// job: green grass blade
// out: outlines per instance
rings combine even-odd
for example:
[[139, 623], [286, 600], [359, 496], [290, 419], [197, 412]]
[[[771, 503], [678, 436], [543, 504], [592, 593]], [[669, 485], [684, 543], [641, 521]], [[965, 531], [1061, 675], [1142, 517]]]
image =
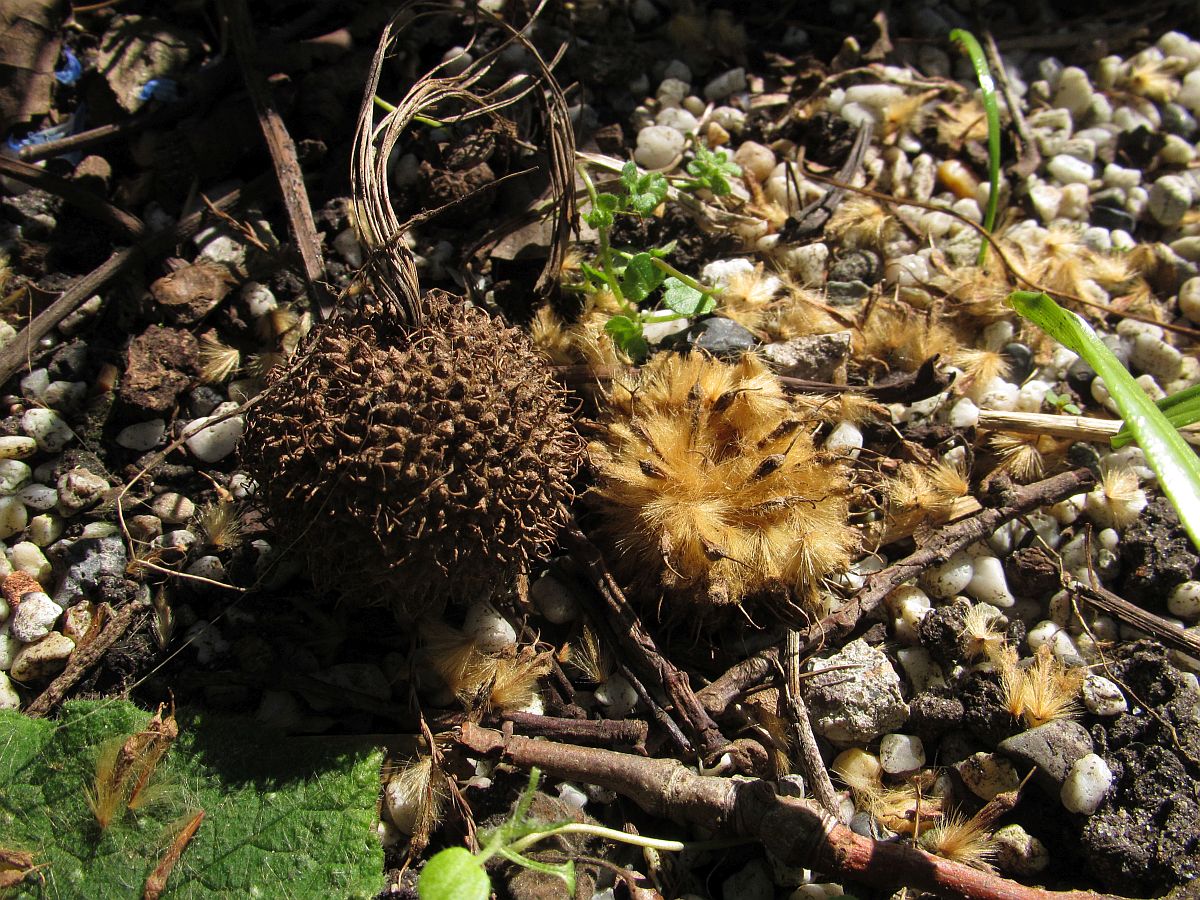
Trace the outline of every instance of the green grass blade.
[[[1200, 385], [1196, 385], [1159, 400], [1156, 404], [1176, 430], [1200, 421]], [[1127, 445], [1133, 438], [1128, 426], [1124, 426], [1110, 441], [1114, 449]]]
[[1127, 426], [1143, 451], [1150, 466], [1157, 474], [1160, 487], [1173, 504], [1194, 545], [1200, 549], [1200, 459], [1162, 412], [1086, 322], [1074, 314], [1060, 307], [1044, 292], [1016, 291], [1009, 295], [1009, 301], [1020, 314], [1033, 322], [1065, 346], [1080, 355], [1104, 381]]
[[[983, 49], [973, 34], [963, 29], [955, 29], [950, 32], [950, 39], [960, 44], [968, 54], [980, 85], [988, 131], [989, 178], [990, 190], [984, 218], [984, 227], [989, 234], [993, 231], [997, 215], [1000, 165], [1000, 122], [995, 86]], [[981, 266], [986, 260], [989, 243], [983, 240], [976, 263]]]

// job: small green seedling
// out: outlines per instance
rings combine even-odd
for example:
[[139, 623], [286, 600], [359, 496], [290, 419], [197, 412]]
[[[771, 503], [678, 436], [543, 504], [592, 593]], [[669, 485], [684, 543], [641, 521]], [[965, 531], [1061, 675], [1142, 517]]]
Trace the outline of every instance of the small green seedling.
[[494, 856], [500, 856], [520, 866], [562, 878], [570, 894], [575, 894], [574, 863], [548, 864], [529, 858], [523, 852], [537, 842], [560, 834], [586, 834], [658, 850], [679, 851], [686, 847], [682, 842], [647, 838], [588, 823], [543, 823], [529, 818], [529, 811], [540, 780], [540, 770], [531, 768], [529, 781], [509, 819], [498, 827], [481, 833], [481, 849], [476, 855], [462, 847], [447, 848], [434, 855], [423, 868], [418, 883], [419, 900], [487, 900], [491, 893], [491, 883], [483, 865]]
[[[649, 215], [665, 200], [669, 189], [667, 179], [659, 173], [643, 173], [631, 160], [621, 170], [619, 183], [623, 190], [619, 193], [599, 192], [585, 169], [578, 169], [590, 199], [590, 209], [583, 214], [584, 221], [598, 232], [599, 256], [592, 264], [580, 264], [586, 282], [578, 288], [585, 291], [608, 289], [622, 309], [606, 323], [605, 329], [617, 346], [635, 360], [642, 360], [650, 349], [643, 333], [646, 324], [705, 315], [715, 307], [716, 289], [704, 285], [670, 265], [664, 258], [674, 250], [674, 242], [662, 247], [639, 251], [616, 250], [611, 244], [611, 231], [618, 214]], [[641, 306], [651, 300], [648, 309]]]
[[1072, 401], [1069, 394], [1059, 394], [1051, 389], [1048, 389], [1044, 395], [1044, 399], [1046, 403], [1062, 412], [1073, 415], [1082, 415], [1082, 409]]
[[[980, 85], [988, 129], [989, 184], [990, 189], [984, 221], [984, 228], [990, 234], [994, 229], [998, 205], [1000, 161], [1000, 123], [994, 82], [983, 49], [972, 33], [962, 29], [955, 29], [950, 32], [950, 39], [962, 45], [970, 59]], [[976, 264], [982, 266], [986, 260], [989, 242], [985, 239], [981, 244]]]
[[1103, 381], [1122, 416], [1129, 434], [1139, 444], [1163, 491], [1174, 506], [1194, 545], [1200, 549], [1200, 458], [1181, 436], [1170, 414], [1176, 412], [1175, 422], [1194, 415], [1200, 403], [1200, 389], [1190, 389], [1162, 402], [1167, 405], [1167, 413], [1153, 402], [1129, 372], [1083, 319], [1058, 305], [1044, 292], [1014, 291], [1007, 300], [1017, 311], [1085, 360]]
[[686, 170], [691, 178], [681, 183], [679, 187], [689, 190], [706, 189], [716, 196], [724, 196], [730, 194], [732, 189], [728, 177], [740, 177], [742, 173], [741, 167], [729, 159], [726, 151], [711, 151], [702, 140], [696, 139], [695, 144], [695, 158], [687, 163]]

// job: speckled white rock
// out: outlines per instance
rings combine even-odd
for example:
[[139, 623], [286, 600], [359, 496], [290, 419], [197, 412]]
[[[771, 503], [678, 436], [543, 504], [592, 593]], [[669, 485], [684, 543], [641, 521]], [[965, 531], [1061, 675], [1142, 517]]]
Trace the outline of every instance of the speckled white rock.
[[166, 524], [184, 524], [190, 521], [195, 514], [195, 505], [193, 501], [181, 493], [175, 492], [164, 492], [153, 499], [149, 504], [150, 512]]
[[1200, 618], [1200, 581], [1189, 580], [1177, 585], [1170, 593], [1167, 603], [1168, 609], [1172, 614], [1182, 619], [1190, 621]]
[[1060, 799], [1067, 810], [1074, 813], [1090, 816], [1099, 808], [1112, 784], [1113, 775], [1105, 761], [1098, 754], [1090, 753], [1075, 762], [1067, 776], [1060, 791]]
[[964, 551], [957, 551], [944, 564], [925, 570], [919, 579], [922, 586], [931, 597], [942, 600], [947, 600], [961, 593], [970, 583], [974, 576], [974, 562], [971, 556]]
[[187, 575], [198, 578], [202, 578], [222, 583], [226, 583], [228, 579], [222, 561], [216, 555], [206, 555], [197, 558], [188, 565], [185, 571]]
[[28, 540], [14, 544], [7, 552], [8, 559], [14, 570], [24, 572], [42, 584], [49, 584], [53, 573], [52, 565], [43, 552], [40, 546]]
[[985, 752], [977, 752], [958, 763], [954, 767], [970, 791], [984, 801], [993, 799], [998, 794], [1014, 790], [1020, 785], [1021, 777], [1010, 760], [1001, 754]]
[[580, 607], [578, 601], [564, 584], [551, 574], [547, 573], [539, 578], [530, 586], [529, 593], [531, 599], [541, 614], [553, 624], [563, 624], [577, 619], [580, 613]]
[[1188, 181], [1178, 175], [1165, 175], [1156, 179], [1148, 194], [1148, 209], [1151, 215], [1158, 223], [1169, 226], [1178, 224], [1186, 213], [1194, 200], [1193, 191]]
[[1027, 878], [1032, 877], [1046, 869], [1050, 862], [1050, 854], [1044, 844], [1035, 837], [1029, 834], [1019, 825], [1014, 823], [998, 829], [993, 835], [993, 840], [997, 846], [995, 863], [1001, 872], [1007, 875]]
[[0, 460], [0, 495], [10, 495], [16, 493], [32, 480], [32, 472], [29, 465], [21, 461], [13, 459]]
[[1160, 382], [1175, 380], [1182, 368], [1182, 354], [1176, 348], [1149, 334], [1141, 334], [1135, 337], [1130, 353], [1130, 362], [1143, 372], [1150, 374]]
[[74, 435], [70, 427], [56, 410], [36, 407], [26, 411], [22, 416], [21, 425], [23, 431], [36, 441], [38, 447], [45, 452], [58, 453], [73, 439]]
[[22, 596], [21, 601], [11, 619], [11, 633], [19, 642], [28, 643], [44, 637], [49, 634], [64, 609], [43, 592], [32, 591]]
[[241, 287], [241, 296], [251, 316], [256, 319], [265, 315], [278, 307], [278, 302], [270, 288], [257, 281], [248, 281]]
[[864, 442], [862, 431], [852, 422], [844, 421], [839, 423], [831, 432], [824, 443], [824, 449], [829, 452], [843, 454], [852, 458], [857, 458]]
[[667, 107], [660, 110], [654, 119], [657, 125], [670, 127], [683, 134], [695, 133], [698, 127], [697, 118], [690, 112], [683, 108], [673, 107]]
[[1090, 108], [1094, 91], [1087, 73], [1078, 67], [1071, 66], [1064, 69], [1059, 77], [1058, 84], [1051, 101], [1053, 106], [1067, 111], [1075, 123], [1079, 123]]
[[975, 397], [975, 401], [981, 409], [1000, 411], [1013, 411], [1016, 407], [1019, 390], [1017, 385], [995, 376]]
[[886, 601], [894, 616], [894, 627], [896, 640], [904, 644], [913, 645], [918, 644], [917, 627], [921, 621], [931, 610], [930, 598], [916, 586], [902, 585], [891, 592]]
[[647, 169], [659, 169], [666, 168], [682, 153], [685, 142], [684, 134], [666, 125], [654, 125], [641, 129], [638, 133], [634, 159], [639, 165]]
[[32, 437], [17, 435], [0, 437], [0, 459], [25, 459], [35, 454], [38, 448], [37, 443]]
[[1029, 188], [1029, 198], [1035, 212], [1043, 223], [1048, 223], [1059, 217], [1059, 211], [1062, 200], [1062, 191], [1061, 187], [1038, 181]]
[[622, 719], [629, 715], [635, 708], [639, 699], [636, 691], [627, 679], [618, 673], [613, 675], [595, 689], [594, 695], [596, 700], [604, 709], [606, 717], [613, 719]]
[[1047, 165], [1047, 171], [1062, 184], [1087, 183], [1094, 177], [1094, 169], [1092, 164], [1076, 157], [1065, 153], [1061, 153], [1051, 158]]
[[920, 646], [899, 648], [895, 653], [915, 694], [932, 688], [945, 686], [945, 675], [941, 666], [936, 662], [925, 648]]
[[464, 633], [474, 641], [481, 651], [488, 653], [502, 652], [516, 644], [516, 633], [514, 627], [493, 607], [487, 603], [474, 603], [469, 607], [465, 616], [463, 629]]
[[988, 554], [979, 554], [974, 557], [972, 577], [966, 588], [966, 593], [974, 599], [1001, 608], [1007, 608], [1013, 606], [1015, 599], [1008, 588], [1002, 562], [998, 557]]
[[17, 491], [15, 496], [27, 507], [36, 511], [44, 511], [52, 509], [57, 505], [58, 499], [57, 489], [41, 484], [29, 484]]
[[1053, 386], [1049, 383], [1039, 379], [1031, 379], [1020, 386], [1017, 397], [1016, 410], [1024, 412], [1036, 412], [1040, 411], [1043, 401], [1048, 390]]
[[921, 768], [927, 760], [922, 740], [914, 735], [892, 733], [883, 735], [880, 741], [880, 762], [883, 770], [889, 774], [898, 775], [909, 773]]
[[20, 698], [9, 677], [6, 671], [0, 670], [0, 710], [6, 709], [17, 710], [20, 708]]
[[215, 420], [237, 408], [238, 404], [224, 403], [215, 408], [212, 416], [200, 417], [191, 421], [185, 429], [187, 447], [192, 454], [204, 462], [215, 462], [231, 454], [236, 448], [245, 429], [244, 416], [234, 415], [221, 421]]
[[25, 506], [15, 497], [0, 497], [0, 540], [6, 539], [24, 530], [28, 523], [28, 514]]
[[1118, 685], [1109, 679], [1095, 674], [1088, 674], [1085, 678], [1081, 688], [1082, 697], [1085, 705], [1090, 712], [1099, 716], [1112, 716], [1124, 712], [1128, 709], [1127, 701]]
[[166, 422], [162, 419], [154, 419], [127, 426], [118, 433], [115, 440], [118, 445], [127, 449], [144, 452], [152, 449], [157, 446], [162, 439], [166, 429]]

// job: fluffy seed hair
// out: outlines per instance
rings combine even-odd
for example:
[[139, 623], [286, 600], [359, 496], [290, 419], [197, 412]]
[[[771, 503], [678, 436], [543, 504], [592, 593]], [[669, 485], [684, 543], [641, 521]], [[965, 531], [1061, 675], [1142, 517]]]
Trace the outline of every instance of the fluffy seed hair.
[[876, 306], [861, 331], [863, 355], [878, 361], [890, 368], [897, 368], [906, 371], [916, 371], [927, 359], [936, 354], [949, 357], [961, 350], [961, 345], [951, 330], [941, 323], [941, 315], [924, 316], [907, 307], [896, 304], [884, 303]]
[[1023, 720], [1027, 727], [1032, 728], [1065, 718], [1072, 718], [1078, 711], [1077, 695], [1086, 673], [1084, 669], [1067, 667], [1053, 654], [1048, 646], [1042, 645], [1038, 650], [1031, 665], [1020, 667], [1015, 649], [1005, 647], [997, 656], [997, 663], [1000, 670], [1007, 709], [1012, 716]]
[[216, 384], [224, 382], [236, 372], [241, 363], [241, 355], [239, 349], [225, 344], [212, 334], [208, 333], [200, 337], [199, 346], [200, 376], [202, 381], [207, 384]]
[[999, 848], [985, 822], [973, 817], [968, 818], [958, 813], [952, 813], [943, 817], [940, 823], [921, 835], [920, 844], [922, 849], [946, 859], [986, 871], [994, 871], [991, 861], [997, 853]]
[[870, 198], [857, 195], [845, 200], [839, 205], [827, 224], [825, 232], [830, 239], [841, 245], [842, 249], [865, 248], [878, 250], [898, 233], [899, 229], [894, 217], [886, 211], [882, 205]]
[[231, 549], [240, 545], [242, 537], [241, 506], [235, 502], [216, 500], [204, 505], [197, 515], [196, 522], [198, 530], [203, 534], [207, 545], [218, 550]]
[[645, 366], [636, 381], [612, 385], [606, 438], [590, 447], [601, 477], [594, 493], [602, 518], [600, 534], [614, 550], [614, 560], [632, 582], [656, 581], [669, 604], [691, 618], [731, 607], [756, 596], [779, 598], [787, 606], [795, 595], [814, 607], [820, 578], [847, 567], [860, 538], [848, 523], [847, 474], [843, 463], [818, 451], [776, 377], [751, 355], [731, 366], [694, 352], [689, 357], [662, 353]]

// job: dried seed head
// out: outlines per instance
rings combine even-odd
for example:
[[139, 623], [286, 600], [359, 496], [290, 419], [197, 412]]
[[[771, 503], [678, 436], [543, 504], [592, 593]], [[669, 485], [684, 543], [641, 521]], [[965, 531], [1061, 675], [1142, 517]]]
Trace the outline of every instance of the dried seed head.
[[442, 295], [430, 295], [420, 327], [409, 327], [371, 308], [315, 328], [294, 363], [268, 372], [268, 397], [249, 413], [243, 458], [282, 537], [305, 552], [316, 580], [356, 603], [390, 604], [402, 618], [413, 618], [451, 598], [492, 592], [506, 575], [525, 568], [551, 548], [572, 496], [570, 482], [583, 450], [565, 409], [564, 394], [524, 333], [499, 323], [486, 313]]
[[612, 546], [615, 565], [632, 580], [656, 582], [675, 611], [694, 619], [697, 614], [714, 614], [756, 597], [781, 599], [788, 605], [795, 596], [813, 606], [820, 578], [847, 566], [860, 537], [848, 523], [847, 471], [843, 463], [818, 451], [776, 377], [752, 356], [730, 365], [694, 353], [686, 357], [662, 353], [643, 367], [637, 381], [614, 384], [610, 395], [606, 438], [591, 445], [601, 475], [595, 494], [602, 516], [601, 536]]
[[207, 384], [217, 384], [225, 381], [236, 372], [241, 362], [241, 354], [237, 348], [224, 344], [213, 333], [207, 333], [200, 338], [199, 345], [200, 373], [201, 380]]

